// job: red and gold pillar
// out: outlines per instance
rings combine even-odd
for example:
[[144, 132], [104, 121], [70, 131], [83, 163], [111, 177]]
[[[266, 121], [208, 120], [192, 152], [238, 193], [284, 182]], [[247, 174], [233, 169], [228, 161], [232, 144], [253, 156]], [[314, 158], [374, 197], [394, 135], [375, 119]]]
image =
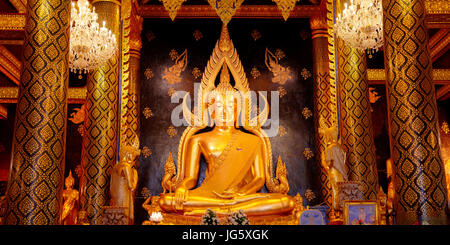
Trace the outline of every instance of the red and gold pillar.
[[[116, 161], [119, 131], [118, 127], [119, 117], [118, 111], [119, 103], [119, 79], [120, 53], [118, 50], [115, 55], [104, 65], [96, 69], [89, 74], [87, 85], [87, 96], [85, 104], [86, 112], [86, 116], [84, 124], [85, 130], [85, 136], [83, 140], [84, 155], [82, 161], [85, 165], [84, 170], [84, 188], [81, 195], [81, 203], [82, 209], [86, 211], [91, 224], [101, 224], [101, 214], [103, 206], [108, 205], [109, 199], [109, 190], [110, 172]], [[105, 22], [107, 27], [116, 36], [116, 40], [120, 43], [120, 3], [116, 0], [94, 0], [92, 3], [98, 14], [98, 19], [99, 23]]]
[[331, 185], [328, 179], [326, 170], [322, 166], [320, 157], [326, 146], [324, 136], [318, 132], [320, 127], [319, 121], [321, 118], [327, 127], [331, 127], [333, 123], [333, 114], [331, 106], [331, 99], [330, 80], [328, 50], [328, 34], [326, 17], [324, 12], [324, 15], [313, 16], [310, 20], [310, 24], [312, 32], [313, 52], [313, 59], [314, 95], [314, 116], [316, 143], [317, 161], [319, 172], [320, 192], [323, 199], [327, 205], [332, 206]]
[[5, 223], [9, 225], [23, 224], [32, 225], [55, 225], [60, 224], [62, 205], [62, 192], [64, 184], [65, 142], [67, 114], [67, 97], [69, 73], [69, 39], [70, 1], [44, 0], [28, 0], [25, 30], [25, 38], [23, 56], [23, 64], [13, 139], [12, 164], [7, 191], [7, 207]]
[[433, 224], [444, 224], [446, 220], [445, 208], [447, 200], [447, 194], [443, 162], [440, 153], [437, 109], [434, 85], [431, 76], [432, 65], [428, 45], [428, 34], [425, 24], [424, 0], [387, 0], [383, 1], [385, 53], [386, 83], [388, 98], [388, 110], [390, 118], [390, 136], [392, 159], [396, 168], [395, 187], [397, 194], [397, 224], [412, 224], [418, 221]]

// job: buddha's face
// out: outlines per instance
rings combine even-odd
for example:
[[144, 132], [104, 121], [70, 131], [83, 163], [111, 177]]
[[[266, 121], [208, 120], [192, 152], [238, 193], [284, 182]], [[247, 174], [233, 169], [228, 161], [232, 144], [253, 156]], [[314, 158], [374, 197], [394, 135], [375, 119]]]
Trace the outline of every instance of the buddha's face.
[[233, 126], [235, 121], [235, 98], [232, 93], [222, 94], [224, 93], [219, 93], [215, 96], [214, 107], [214, 119], [215, 125], [220, 126]]
[[66, 178], [65, 183], [66, 190], [67, 189], [72, 188], [74, 184], [74, 180], [70, 178]]

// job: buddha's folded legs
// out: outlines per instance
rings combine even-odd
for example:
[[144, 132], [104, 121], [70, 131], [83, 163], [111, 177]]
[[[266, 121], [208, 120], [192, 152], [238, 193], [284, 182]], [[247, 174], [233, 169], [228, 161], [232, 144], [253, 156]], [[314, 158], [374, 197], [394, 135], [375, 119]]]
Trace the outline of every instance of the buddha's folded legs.
[[178, 212], [183, 213], [186, 215], [203, 215], [208, 208], [215, 211], [219, 214], [227, 214], [230, 212], [235, 212], [242, 210], [248, 215], [268, 215], [286, 213], [292, 211], [294, 208], [294, 201], [292, 197], [281, 194], [256, 193], [250, 195], [238, 197], [231, 199], [227, 199], [204, 197], [199, 197], [193, 196], [188, 198], [188, 200], [184, 201], [182, 210], [176, 210], [175, 206], [174, 195], [172, 194], [168, 194], [162, 195], [159, 201], [159, 204], [162, 209], [167, 212]]

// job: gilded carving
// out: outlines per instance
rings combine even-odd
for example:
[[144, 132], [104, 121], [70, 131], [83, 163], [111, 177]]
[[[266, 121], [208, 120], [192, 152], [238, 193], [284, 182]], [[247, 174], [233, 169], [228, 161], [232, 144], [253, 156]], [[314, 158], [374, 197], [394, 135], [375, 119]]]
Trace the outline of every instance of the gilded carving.
[[303, 68], [301, 72], [301, 75], [304, 80], [306, 80], [312, 76], [310, 71], [308, 69], [304, 68]]
[[147, 119], [153, 116], [153, 112], [152, 111], [149, 107], [145, 107], [143, 111], [143, 116], [144, 114], [145, 119]]
[[287, 92], [284, 88], [283, 86], [279, 86], [277, 89], [277, 91], [279, 94], [280, 98], [284, 97], [287, 93]]
[[178, 11], [186, 0], [161, 0], [159, 1], [163, 3], [165, 9], [167, 10], [172, 21], [175, 19]]
[[174, 126], [173, 127], [172, 125], [168, 127], [167, 131], [166, 131], [170, 138], [173, 138], [177, 133], [177, 131]]
[[283, 17], [286, 22], [289, 17], [290, 13], [294, 8], [296, 4], [299, 0], [273, 0], [277, 5], [282, 14]]
[[146, 80], [149, 80], [154, 77], [154, 75], [152, 69], [148, 67], [149, 68], [146, 68], [144, 72], [144, 77], [145, 75]]
[[304, 107], [302, 110], [302, 114], [305, 119], [307, 119], [313, 116], [313, 114], [311, 110], [307, 107]]
[[202, 75], [202, 74], [201, 70], [197, 67], [196, 67], [192, 70], [192, 74], [195, 80], [196, 79], [197, 79], [201, 77]]
[[225, 25], [229, 22], [234, 15], [237, 9], [240, 7], [244, 0], [208, 0], [208, 2], [211, 6], [214, 10], [215, 9], [217, 14]]
[[257, 79], [261, 74], [259, 70], [258, 71], [257, 67], [253, 67], [250, 73], [253, 78], [253, 79]]
[[265, 62], [266, 66], [273, 74], [272, 82], [274, 83], [278, 83], [282, 85], [292, 78], [290, 68], [288, 67], [283, 67], [283, 66], [279, 64], [279, 59], [271, 52], [266, 47], [265, 56]]
[[197, 42], [198, 41], [202, 38], [203, 38], [203, 35], [201, 31], [197, 29], [197, 30], [194, 31], [193, 36]]
[[254, 29], [251, 34], [251, 35], [254, 40], [255, 41], [256, 41], [262, 37], [261, 33], [256, 29]]
[[186, 69], [187, 63], [187, 49], [180, 55], [178, 55], [175, 59], [175, 64], [172, 66], [168, 68], [164, 68], [163, 74], [162, 78], [168, 82], [170, 84], [180, 83], [181, 81], [181, 72], [182, 72]]

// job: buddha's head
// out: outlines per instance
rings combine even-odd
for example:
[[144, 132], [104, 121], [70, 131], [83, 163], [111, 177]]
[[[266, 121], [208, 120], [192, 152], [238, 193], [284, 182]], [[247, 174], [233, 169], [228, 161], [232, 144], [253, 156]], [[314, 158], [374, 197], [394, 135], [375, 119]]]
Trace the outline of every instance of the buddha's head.
[[132, 146], [126, 145], [125, 145], [120, 148], [119, 155], [122, 162], [133, 162], [137, 155], [138, 156], [140, 154], [140, 150]]
[[75, 181], [72, 175], [71, 171], [70, 170], [69, 175], [65, 180], [65, 185], [66, 189], [71, 189], [74, 185], [74, 181]]
[[225, 63], [224, 64], [220, 76], [220, 82], [218, 86], [209, 94], [208, 99], [208, 109], [209, 109], [211, 118], [216, 126], [233, 126], [236, 122], [238, 117], [239, 111], [239, 95], [237, 91], [230, 83], [230, 75], [227, 67]]

